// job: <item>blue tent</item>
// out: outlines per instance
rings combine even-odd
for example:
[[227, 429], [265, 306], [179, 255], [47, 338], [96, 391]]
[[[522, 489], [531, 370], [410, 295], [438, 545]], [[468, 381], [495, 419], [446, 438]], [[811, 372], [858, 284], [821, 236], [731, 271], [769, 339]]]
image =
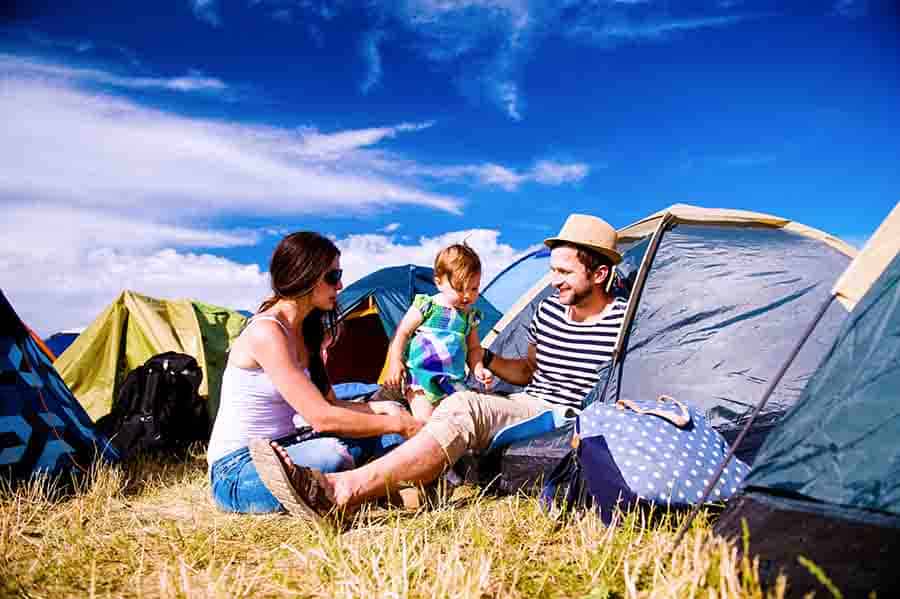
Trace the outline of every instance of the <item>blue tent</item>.
[[58, 332], [43, 340], [48, 347], [56, 357], [60, 356], [76, 339], [83, 329], [72, 329]]
[[[328, 350], [327, 368], [333, 383], [359, 382], [366, 383], [378, 382], [384, 366], [389, 342], [416, 294], [432, 295], [438, 292], [434, 282], [433, 269], [414, 265], [383, 268], [349, 285], [339, 295], [338, 319], [341, 330], [336, 344]], [[499, 319], [501, 314], [481, 296], [474, 306], [483, 312], [484, 318], [478, 329], [483, 338]]]
[[767, 438], [745, 483], [744, 494], [732, 501], [717, 525], [717, 532], [740, 539], [744, 521], [750, 529], [750, 554], [762, 556], [763, 574], [772, 577], [781, 569], [787, 573], [794, 588], [814, 588], [819, 584], [796, 559], [802, 555], [820, 567], [846, 596], [866, 596], [874, 589], [887, 596], [898, 588], [897, 564], [900, 559], [900, 258], [898, 254], [855, 308], [824, 360], [806, 386], [798, 402]]
[[487, 300], [498, 310], [503, 313], [510, 309], [519, 298], [548, 272], [550, 260], [550, 250], [545, 246], [522, 257], [495, 276], [483, 289], [482, 296]]
[[86, 471], [98, 455], [113, 462], [118, 457], [103, 436], [96, 432], [92, 421], [61, 379], [44, 352], [40, 350], [6, 298], [0, 292], [0, 476], [15, 482], [25, 480], [39, 472], [55, 475], [75, 470]]
[[[622, 279], [629, 280], [629, 307], [623, 332], [618, 341], [619, 353], [616, 366], [601, 373], [601, 383], [584, 401], [584, 416], [592, 418], [620, 399], [653, 401], [665, 394], [684, 402], [727, 439], [734, 438], [771, 377], [775, 374], [856, 250], [834, 237], [780, 217], [756, 213], [675, 205], [619, 231]], [[738, 457], [750, 465], [767, 432], [798, 401], [802, 389], [833, 342], [848, 312], [836, 304], [828, 312], [773, 394], [765, 412], [739, 449]], [[494, 480], [503, 492], [527, 487], [552, 469], [569, 450], [570, 427], [545, 438], [514, 444], [486, 461], [488, 466], [478, 472], [478, 480]], [[546, 276], [531, 288], [500, 321], [485, 342], [495, 353], [510, 357], [524, 356], [527, 351], [527, 330], [538, 301], [554, 292]]]

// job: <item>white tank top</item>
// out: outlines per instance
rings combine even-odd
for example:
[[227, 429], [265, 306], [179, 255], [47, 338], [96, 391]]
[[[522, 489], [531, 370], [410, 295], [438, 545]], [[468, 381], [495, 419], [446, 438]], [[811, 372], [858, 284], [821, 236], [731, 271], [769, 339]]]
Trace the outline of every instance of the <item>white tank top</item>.
[[[229, 360], [223, 374], [219, 408], [208, 447], [207, 460], [210, 465], [220, 458], [236, 450], [248, 446], [251, 438], [264, 438], [275, 439], [294, 432], [297, 426], [303, 426], [307, 423], [282, 396], [275, 387], [270, 378], [261, 368], [249, 369], [233, 366]], [[251, 318], [247, 328], [254, 322], [262, 320], [273, 320], [287, 332], [286, 328], [276, 317], [265, 315]], [[310, 371], [305, 370], [308, 377]]]

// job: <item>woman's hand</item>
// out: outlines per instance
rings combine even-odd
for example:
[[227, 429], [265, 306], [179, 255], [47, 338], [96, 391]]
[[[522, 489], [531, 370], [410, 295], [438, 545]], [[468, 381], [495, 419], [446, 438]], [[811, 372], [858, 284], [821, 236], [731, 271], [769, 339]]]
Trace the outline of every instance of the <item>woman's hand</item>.
[[395, 417], [400, 423], [400, 428], [397, 432], [407, 439], [411, 438], [417, 434], [425, 424], [425, 421], [419, 420], [408, 414], [402, 414]]
[[385, 386], [396, 390], [402, 393], [404, 384], [406, 379], [406, 370], [402, 362], [398, 360], [392, 360], [388, 367], [388, 371], [385, 377], [384, 384]]

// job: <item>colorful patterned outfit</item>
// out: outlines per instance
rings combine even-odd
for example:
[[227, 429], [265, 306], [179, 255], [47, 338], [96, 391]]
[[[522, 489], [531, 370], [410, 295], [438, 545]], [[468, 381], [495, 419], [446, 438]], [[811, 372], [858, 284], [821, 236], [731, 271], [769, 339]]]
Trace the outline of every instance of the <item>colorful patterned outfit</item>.
[[409, 343], [406, 364], [411, 379], [410, 386], [415, 391], [421, 390], [432, 404], [437, 404], [446, 396], [460, 390], [465, 390], [467, 347], [467, 337], [471, 330], [481, 321], [482, 313], [474, 307], [465, 312], [438, 304], [431, 295], [418, 294], [413, 301], [413, 306], [423, 315], [423, 320]]

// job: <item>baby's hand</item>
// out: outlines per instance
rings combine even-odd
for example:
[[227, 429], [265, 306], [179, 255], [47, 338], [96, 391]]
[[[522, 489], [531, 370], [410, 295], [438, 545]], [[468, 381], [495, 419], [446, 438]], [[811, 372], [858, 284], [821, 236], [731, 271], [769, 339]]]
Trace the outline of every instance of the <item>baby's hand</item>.
[[483, 366], [482, 362], [478, 362], [475, 366], [474, 372], [476, 380], [478, 380], [486, 389], [490, 389], [496, 384], [496, 379], [493, 373], [488, 369]]
[[385, 377], [384, 384], [386, 387], [401, 391], [402, 391], [402, 387], [406, 377], [405, 369], [402, 363], [397, 362], [389, 365], [388, 371]]

